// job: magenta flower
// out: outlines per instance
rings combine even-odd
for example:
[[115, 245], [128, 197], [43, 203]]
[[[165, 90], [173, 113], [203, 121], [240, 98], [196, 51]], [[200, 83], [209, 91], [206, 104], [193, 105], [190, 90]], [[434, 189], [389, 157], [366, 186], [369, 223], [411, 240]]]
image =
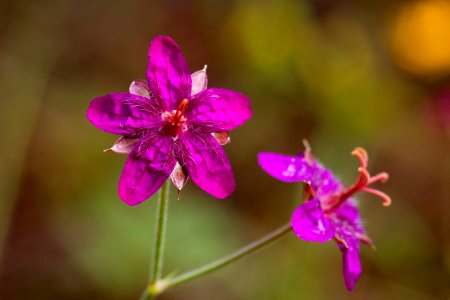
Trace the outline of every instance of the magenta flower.
[[189, 176], [200, 188], [217, 198], [225, 198], [234, 191], [235, 183], [230, 164], [221, 146], [229, 140], [228, 131], [242, 125], [251, 115], [250, 101], [245, 95], [231, 90], [215, 88], [207, 88], [206, 68], [191, 74], [179, 47], [170, 37], [158, 36], [152, 41], [149, 51], [149, 61], [146, 81], [133, 81], [130, 87], [130, 93], [113, 93], [93, 99], [87, 111], [87, 119], [98, 128], [110, 133], [121, 136], [110, 150], [120, 153], [129, 154], [119, 182], [119, 197], [130, 205], [136, 205], [144, 201], [157, 191], [170, 176], [179, 190], [183, 187]]
[[368, 186], [377, 181], [384, 182], [388, 179], [388, 173], [380, 173], [372, 177], [367, 170], [368, 156], [365, 150], [357, 147], [352, 153], [360, 160], [361, 165], [358, 169], [360, 176], [356, 184], [348, 188], [343, 186], [330, 170], [325, 169], [312, 155], [309, 147], [306, 143], [306, 151], [296, 156], [290, 156], [273, 153], [259, 153], [258, 160], [261, 167], [270, 175], [282, 181], [289, 182], [305, 182], [305, 202], [294, 211], [291, 221], [292, 228], [299, 238], [311, 242], [326, 242], [332, 239], [336, 241], [343, 255], [343, 271], [346, 288], [350, 291], [354, 289], [356, 283], [362, 272], [359, 254], [359, 246], [360, 242], [370, 245], [373, 244], [364, 231], [355, 200], [351, 197], [358, 191], [365, 191], [381, 197], [385, 206], [390, 205], [391, 199], [385, 194]]

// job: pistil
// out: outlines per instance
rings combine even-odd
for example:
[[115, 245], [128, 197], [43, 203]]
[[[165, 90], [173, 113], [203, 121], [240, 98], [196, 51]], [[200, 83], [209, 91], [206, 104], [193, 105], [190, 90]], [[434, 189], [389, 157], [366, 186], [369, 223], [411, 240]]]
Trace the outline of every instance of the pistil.
[[353, 152], [352, 150], [352, 155], [356, 156], [360, 162], [360, 166], [358, 169], [360, 176], [355, 184], [338, 195], [338, 199], [335, 204], [330, 207], [327, 211], [333, 211], [336, 209], [350, 197], [354, 194], [359, 191], [363, 191], [380, 197], [383, 201], [383, 206], [389, 206], [392, 201], [390, 197], [386, 194], [376, 189], [370, 188], [368, 186], [376, 182], [384, 183], [388, 180], [389, 176], [386, 172], [382, 172], [372, 177], [367, 169], [368, 163], [368, 155], [366, 151], [361, 147], [357, 147]]
[[184, 124], [187, 120], [184, 116], [188, 106], [188, 101], [189, 100], [185, 99], [180, 102], [180, 103], [177, 108], [177, 109], [170, 112], [167, 111], [162, 114], [162, 119], [167, 122], [165, 126], [163, 127], [163, 131], [167, 134], [172, 136], [175, 140], [176, 139], [178, 135], [180, 130], [180, 126]]

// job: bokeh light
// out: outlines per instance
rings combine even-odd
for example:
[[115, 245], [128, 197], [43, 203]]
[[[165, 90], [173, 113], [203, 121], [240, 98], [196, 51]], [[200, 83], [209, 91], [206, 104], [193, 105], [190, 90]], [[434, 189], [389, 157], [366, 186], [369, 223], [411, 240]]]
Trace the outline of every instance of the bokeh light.
[[392, 25], [391, 34], [391, 39], [392, 50], [395, 56], [396, 61], [401, 67], [418, 75], [429, 76], [435, 76], [445, 74], [450, 71], [450, 2], [445, 0], [428, 0], [424, 1], [416, 1], [406, 2], [399, 11]]

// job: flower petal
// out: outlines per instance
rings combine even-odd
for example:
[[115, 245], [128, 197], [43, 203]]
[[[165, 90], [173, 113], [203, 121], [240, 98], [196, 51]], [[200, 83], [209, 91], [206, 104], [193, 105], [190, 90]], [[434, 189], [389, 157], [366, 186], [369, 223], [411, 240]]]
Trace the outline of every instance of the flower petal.
[[176, 108], [180, 101], [190, 98], [191, 90], [191, 76], [187, 65], [183, 55], [180, 49], [172, 38], [165, 36], [158, 36], [151, 43], [149, 51], [149, 63], [147, 71], [147, 80], [151, 93], [160, 100], [165, 110], [171, 111]]
[[222, 199], [230, 195], [235, 190], [235, 183], [234, 178], [230, 164], [224, 151], [211, 134], [204, 134], [186, 133], [179, 140], [180, 145], [177, 156], [182, 165], [186, 166], [189, 175], [196, 184], [202, 189], [213, 196]]
[[292, 156], [274, 153], [262, 152], [258, 154], [258, 162], [262, 169], [270, 175], [275, 178], [282, 181], [287, 182], [296, 182], [303, 181], [308, 183], [312, 180], [317, 169], [312, 166], [305, 160], [300, 156]]
[[205, 65], [203, 69], [195, 72], [191, 75], [192, 81], [192, 83], [191, 96], [195, 95], [207, 89], [207, 85], [208, 81], [206, 72], [207, 66]]
[[339, 181], [330, 170], [324, 167], [318, 163], [316, 163], [317, 167], [313, 177], [311, 181], [311, 184], [316, 193], [317, 196], [323, 196], [332, 194], [337, 192], [342, 187]]
[[90, 105], [87, 112], [87, 118], [96, 127], [110, 133], [126, 136], [132, 136], [138, 134], [142, 128], [146, 128], [154, 126], [156, 122], [160, 122], [156, 118], [156, 109], [149, 99], [139, 96], [127, 93], [113, 93], [100, 97], [98, 97], [91, 101]]
[[147, 148], [145, 152], [139, 154], [141, 150], [138, 144], [130, 154], [128, 158], [121, 176], [119, 184], [119, 195], [121, 199], [129, 205], [136, 205], [146, 200], [156, 192], [168, 178], [174, 167], [176, 162], [172, 153], [173, 140], [169, 137], [157, 134], [153, 134], [153, 136], [143, 138], [147, 139], [145, 144]]
[[178, 190], [179, 191], [181, 191], [187, 182], [189, 178], [188, 173], [185, 167], [183, 167], [177, 162], [170, 176], [171, 179], [173, 183]]
[[249, 98], [238, 92], [224, 89], [210, 88], [196, 95], [190, 102], [186, 114], [188, 120], [191, 120], [205, 122], [213, 122], [223, 131], [227, 131], [235, 128], [241, 125], [251, 117], [252, 113]]
[[293, 230], [297, 235], [300, 238], [306, 241], [315, 242], [326, 242], [333, 238], [335, 231], [335, 227], [331, 221], [325, 216], [320, 206], [320, 201], [316, 198], [304, 203], [297, 208], [292, 215], [291, 222]]
[[223, 146], [226, 145], [231, 142], [230, 134], [226, 131], [222, 131], [224, 132], [215, 132], [211, 133], [214, 138], [216, 139], [219, 144]]
[[363, 232], [359, 211], [356, 204], [356, 200], [352, 198], [348, 198], [345, 202], [341, 204], [337, 210], [336, 209], [335, 214], [336, 218], [340, 220], [352, 228], [353, 231]]
[[146, 82], [142, 80], [136, 80], [131, 83], [129, 88], [129, 92], [132, 94], [138, 95], [146, 98], [150, 98], [149, 88], [147, 82]]
[[137, 138], [127, 138], [123, 136], [116, 141], [110, 149], [103, 150], [106, 152], [107, 151], [112, 151], [119, 154], [129, 154], [133, 150], [134, 146], [138, 140]]
[[342, 267], [344, 278], [345, 283], [347, 290], [352, 291], [354, 288], [358, 280], [362, 273], [362, 268], [359, 255], [359, 240], [350, 237], [345, 239], [347, 245], [340, 243], [339, 244], [343, 257], [343, 263]]

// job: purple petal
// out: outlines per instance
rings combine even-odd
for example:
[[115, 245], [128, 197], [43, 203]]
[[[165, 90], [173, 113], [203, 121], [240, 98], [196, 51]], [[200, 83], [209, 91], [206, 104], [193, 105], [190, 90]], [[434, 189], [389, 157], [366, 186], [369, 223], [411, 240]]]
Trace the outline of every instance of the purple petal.
[[317, 169], [311, 183], [315, 191], [317, 196], [321, 196], [328, 195], [335, 193], [341, 188], [341, 184], [338, 180], [330, 170], [325, 168], [317, 162]]
[[294, 212], [291, 219], [292, 228], [298, 237], [306, 241], [315, 242], [327, 242], [335, 235], [335, 228], [331, 221], [325, 216], [320, 206], [320, 201], [316, 198], [301, 204]]
[[352, 198], [351, 198], [342, 203], [336, 211], [335, 214], [337, 219], [341, 220], [347, 224], [351, 225], [353, 227], [358, 227], [355, 229], [360, 229], [362, 230], [360, 225], [361, 223], [360, 219], [360, 215], [354, 199]]
[[164, 109], [170, 111], [176, 108], [182, 99], [189, 99], [191, 91], [191, 76], [187, 64], [180, 49], [172, 38], [165, 36], [158, 36], [151, 43], [149, 51], [149, 63], [147, 71], [147, 79], [150, 90], [155, 97], [161, 100]]
[[343, 256], [343, 263], [342, 267], [344, 278], [345, 283], [347, 290], [352, 291], [354, 288], [358, 280], [362, 273], [362, 268], [359, 255], [359, 240], [352, 238], [346, 238], [347, 248], [343, 243], [339, 243], [340, 248]]
[[241, 125], [252, 116], [252, 111], [250, 105], [250, 100], [243, 94], [233, 91], [224, 89], [210, 88], [196, 95], [190, 102], [186, 115], [187, 119], [189, 120], [205, 122], [213, 122], [223, 131], [227, 131], [235, 128]]
[[105, 151], [112, 151], [119, 154], [129, 154], [133, 150], [134, 146], [138, 140], [137, 138], [127, 138], [122, 136], [118, 139], [110, 149], [106, 149]]
[[207, 89], [207, 85], [208, 81], [206, 72], [207, 66], [205, 65], [203, 69], [195, 72], [191, 75], [192, 81], [192, 83], [191, 96], [195, 95]]
[[258, 162], [262, 169], [270, 175], [275, 178], [282, 181], [287, 182], [298, 182], [300, 181], [311, 182], [317, 169], [310, 165], [300, 156], [290, 156], [281, 154], [273, 153], [262, 152], [258, 154]]
[[136, 205], [146, 200], [156, 192], [168, 178], [174, 167], [176, 162], [172, 154], [173, 139], [169, 137], [161, 135], [155, 135], [147, 138], [149, 142], [144, 144], [149, 148], [141, 154], [137, 154], [143, 150], [138, 146], [130, 153], [121, 176], [119, 184], [119, 195], [121, 199], [129, 205]]
[[92, 124], [98, 128], [111, 133], [126, 136], [132, 136], [138, 134], [142, 129], [154, 126], [156, 121], [155, 108], [149, 99], [139, 96], [127, 93], [114, 93], [99, 97], [92, 100], [87, 112], [87, 118]]
[[202, 134], [186, 133], [180, 139], [180, 148], [178, 152], [178, 158], [183, 165], [186, 166], [189, 175], [196, 184], [202, 189], [213, 196], [222, 199], [227, 197], [235, 190], [235, 182], [231, 167], [226, 155], [222, 148], [211, 134]]
[[147, 82], [140, 80], [136, 80], [131, 83], [129, 88], [129, 92], [132, 94], [138, 95], [146, 98], [150, 98], [149, 88]]

